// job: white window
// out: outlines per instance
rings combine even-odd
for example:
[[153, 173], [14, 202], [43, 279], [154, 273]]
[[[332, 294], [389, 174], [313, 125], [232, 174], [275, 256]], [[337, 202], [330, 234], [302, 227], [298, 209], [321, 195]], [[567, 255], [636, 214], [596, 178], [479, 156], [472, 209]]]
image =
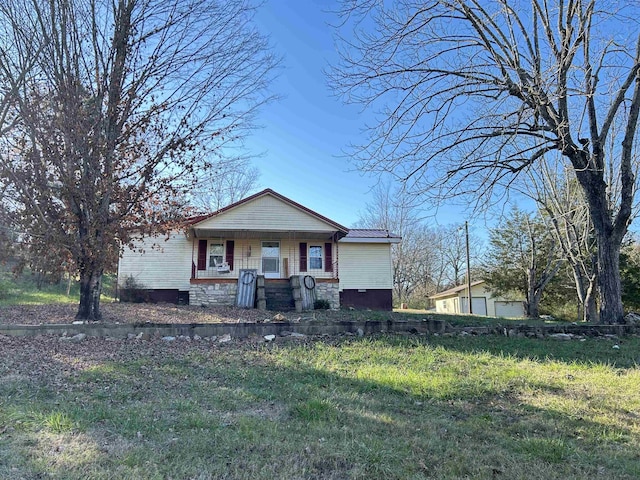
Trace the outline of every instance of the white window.
[[313, 269], [322, 270], [322, 246], [309, 246], [309, 268]]
[[280, 278], [280, 243], [276, 241], [262, 241], [262, 272], [265, 276], [265, 278]]
[[209, 267], [212, 268], [222, 264], [223, 263], [224, 247], [223, 243], [210, 243], [209, 248]]

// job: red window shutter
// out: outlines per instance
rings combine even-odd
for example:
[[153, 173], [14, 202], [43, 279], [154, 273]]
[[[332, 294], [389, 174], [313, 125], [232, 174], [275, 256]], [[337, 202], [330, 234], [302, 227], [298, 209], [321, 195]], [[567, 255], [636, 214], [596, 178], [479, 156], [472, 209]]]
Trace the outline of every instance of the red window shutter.
[[325, 253], [325, 272], [332, 272], [333, 270], [332, 248], [332, 244], [330, 243], [325, 243], [324, 247]]
[[299, 247], [299, 254], [300, 252], [299, 258], [300, 256], [299, 263], [299, 271], [302, 272], [307, 272], [307, 243], [300, 242]]
[[226, 255], [225, 260], [226, 262], [229, 266], [230, 270], [234, 270], [234, 249], [235, 243], [231, 240], [227, 240], [226, 245]]
[[197, 265], [198, 270], [206, 270], [207, 243], [207, 240], [199, 240], [198, 244], [198, 248]]

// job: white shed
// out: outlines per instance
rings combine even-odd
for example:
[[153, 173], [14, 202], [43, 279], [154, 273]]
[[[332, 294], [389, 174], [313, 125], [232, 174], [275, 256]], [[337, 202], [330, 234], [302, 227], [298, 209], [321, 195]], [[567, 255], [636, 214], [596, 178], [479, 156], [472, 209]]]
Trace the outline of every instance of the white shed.
[[[523, 300], [512, 298], [496, 297], [486, 285], [485, 281], [477, 281], [471, 283], [472, 313], [475, 315], [510, 318], [521, 318], [525, 317]], [[431, 296], [430, 299], [435, 300], [436, 313], [448, 313], [452, 314], [469, 313], [468, 302], [468, 286], [465, 284], [450, 289]]]

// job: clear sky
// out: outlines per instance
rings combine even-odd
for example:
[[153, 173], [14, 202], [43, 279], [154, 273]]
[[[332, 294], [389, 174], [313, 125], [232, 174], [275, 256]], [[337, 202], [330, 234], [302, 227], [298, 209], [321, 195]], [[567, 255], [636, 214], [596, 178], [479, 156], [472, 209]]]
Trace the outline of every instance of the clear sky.
[[[333, 36], [334, 30], [329, 23], [336, 23], [337, 17], [331, 11], [337, 7], [333, 0], [267, 0], [259, 9], [256, 18], [259, 28], [270, 37], [275, 53], [283, 57], [282, 69], [271, 89], [283, 98], [262, 109], [258, 119], [263, 128], [251, 134], [245, 145], [252, 154], [264, 153], [253, 161], [261, 173], [260, 188], [270, 188], [315, 211], [347, 227], [353, 226], [371, 198], [370, 189], [378, 182], [378, 177], [366, 176], [344, 155], [350, 144], [357, 144], [363, 139], [361, 130], [365, 122], [359, 106], [344, 105], [339, 98], [332, 95], [324, 70], [337, 59]], [[428, 213], [435, 217], [430, 221], [442, 224], [461, 223], [465, 221], [464, 209], [448, 206]], [[484, 221], [472, 221], [476, 229], [484, 229]]]
[[252, 134], [246, 143], [252, 154], [265, 153], [253, 162], [261, 171], [260, 184], [262, 188], [270, 188], [347, 227], [352, 226], [367, 203], [370, 186], [376, 183], [376, 178], [365, 178], [343, 154], [346, 147], [357, 140], [361, 125], [358, 108], [343, 105], [338, 98], [331, 96], [323, 70], [336, 56], [329, 22], [334, 18], [328, 11], [333, 2], [313, 0], [269, 0], [258, 10], [257, 21], [260, 28], [270, 36], [275, 52], [284, 58], [279, 77], [273, 85], [274, 92], [283, 98], [261, 110], [258, 122], [265, 127]]

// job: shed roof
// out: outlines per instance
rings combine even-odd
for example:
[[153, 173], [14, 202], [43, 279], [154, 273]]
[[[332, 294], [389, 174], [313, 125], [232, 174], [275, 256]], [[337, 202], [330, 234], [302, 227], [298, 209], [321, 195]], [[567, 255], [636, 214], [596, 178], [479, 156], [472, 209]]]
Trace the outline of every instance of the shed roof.
[[[465, 284], [457, 286], [430, 296], [429, 298], [434, 299], [440, 298], [448, 296], [451, 296], [467, 289], [469, 285]], [[485, 283], [484, 279], [483, 280], [475, 281], [471, 283], [471, 287]]]
[[401, 237], [393, 233], [386, 229], [349, 229], [347, 235], [339, 241], [346, 243], [398, 243], [401, 241]]

